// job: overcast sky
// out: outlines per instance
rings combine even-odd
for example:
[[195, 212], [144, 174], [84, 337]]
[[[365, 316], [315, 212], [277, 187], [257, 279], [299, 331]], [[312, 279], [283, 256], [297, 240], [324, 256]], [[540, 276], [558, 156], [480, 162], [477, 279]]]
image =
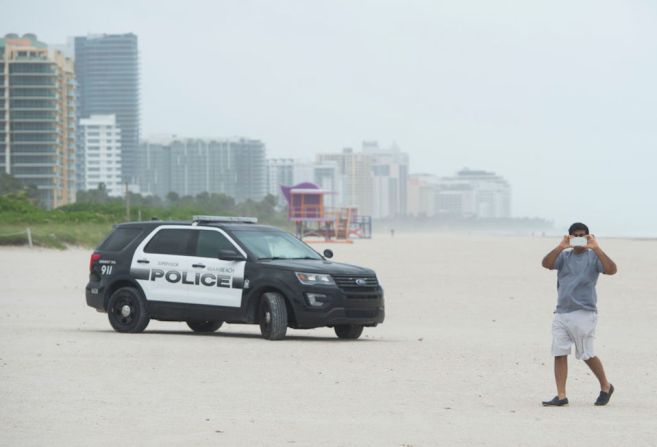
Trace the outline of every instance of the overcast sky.
[[362, 140], [378, 140], [383, 147], [395, 142], [411, 156], [411, 171], [450, 175], [462, 167], [490, 170], [506, 177], [513, 187], [513, 215], [549, 217], [562, 227], [581, 219], [600, 235], [657, 235], [657, 2], [647, 0], [543, 1], [411, 1], [319, 1], [305, 0], [253, 1], [74, 1], [0, 0], [0, 34], [33, 32], [46, 43], [62, 43], [73, 35], [134, 32], [140, 37], [142, 136], [169, 132], [184, 136], [247, 136], [265, 141], [269, 157], [309, 158], [316, 152], [340, 151], [343, 147], [359, 148]]

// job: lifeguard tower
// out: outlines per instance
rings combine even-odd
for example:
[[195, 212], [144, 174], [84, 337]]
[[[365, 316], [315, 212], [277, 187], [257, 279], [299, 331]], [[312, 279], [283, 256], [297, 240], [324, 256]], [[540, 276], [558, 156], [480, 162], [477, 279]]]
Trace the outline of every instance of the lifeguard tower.
[[[305, 182], [292, 186], [280, 186], [288, 204], [288, 219], [295, 223], [297, 237], [303, 240], [309, 238], [319, 238], [322, 242], [353, 243], [352, 237], [365, 238], [371, 238], [371, 216], [358, 216], [356, 207], [336, 208], [327, 208], [324, 204], [324, 198], [326, 194], [334, 194], [333, 192], [322, 190], [317, 184]], [[308, 243], [314, 240], [307, 240]]]

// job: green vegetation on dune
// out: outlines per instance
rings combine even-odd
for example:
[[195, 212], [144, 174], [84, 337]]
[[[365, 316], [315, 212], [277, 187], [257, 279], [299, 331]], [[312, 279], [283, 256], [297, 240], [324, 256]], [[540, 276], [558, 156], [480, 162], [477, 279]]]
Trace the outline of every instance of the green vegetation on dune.
[[68, 245], [95, 246], [107, 235], [113, 225], [128, 221], [160, 219], [188, 221], [195, 215], [253, 216], [258, 218], [259, 222], [290, 230], [290, 225], [284, 212], [276, 210], [274, 196], [268, 196], [260, 201], [247, 201], [237, 204], [232, 198], [222, 194], [213, 194], [203, 193], [193, 197], [189, 196], [181, 197], [174, 193], [170, 193], [165, 200], [155, 197], [144, 197], [138, 194], [129, 194], [129, 207], [123, 198], [113, 198], [108, 196], [103, 187], [93, 191], [79, 192], [77, 203], [50, 210], [46, 210], [38, 207], [27, 190], [0, 191], [0, 245], [28, 245], [27, 228], [31, 230], [33, 245], [57, 248], [64, 248]]
[[6, 224], [2, 222], [2, 216], [0, 213], [0, 245], [28, 245], [27, 228], [31, 231], [32, 242], [36, 246], [64, 249], [68, 246], [75, 245], [90, 247], [96, 246], [111, 230], [112, 224], [87, 222], [70, 224], [71, 223], [44, 223]]

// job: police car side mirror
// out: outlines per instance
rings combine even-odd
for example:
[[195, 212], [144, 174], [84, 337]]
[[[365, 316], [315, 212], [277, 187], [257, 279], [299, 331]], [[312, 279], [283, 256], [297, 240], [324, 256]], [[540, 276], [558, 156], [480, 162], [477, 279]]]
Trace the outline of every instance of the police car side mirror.
[[324, 257], [328, 258], [328, 259], [332, 258], [334, 254], [333, 254], [332, 250], [328, 249], [325, 249], [323, 252]]
[[241, 261], [245, 260], [245, 257], [241, 254], [234, 250], [230, 249], [222, 249], [220, 250], [219, 251], [218, 257], [220, 260], [231, 261]]

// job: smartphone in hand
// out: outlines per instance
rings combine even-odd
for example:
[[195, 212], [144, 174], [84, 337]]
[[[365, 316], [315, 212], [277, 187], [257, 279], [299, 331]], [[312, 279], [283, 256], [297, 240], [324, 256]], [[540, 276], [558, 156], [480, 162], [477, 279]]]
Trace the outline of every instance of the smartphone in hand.
[[588, 242], [586, 237], [574, 237], [570, 239], [570, 246], [573, 247], [586, 247]]

